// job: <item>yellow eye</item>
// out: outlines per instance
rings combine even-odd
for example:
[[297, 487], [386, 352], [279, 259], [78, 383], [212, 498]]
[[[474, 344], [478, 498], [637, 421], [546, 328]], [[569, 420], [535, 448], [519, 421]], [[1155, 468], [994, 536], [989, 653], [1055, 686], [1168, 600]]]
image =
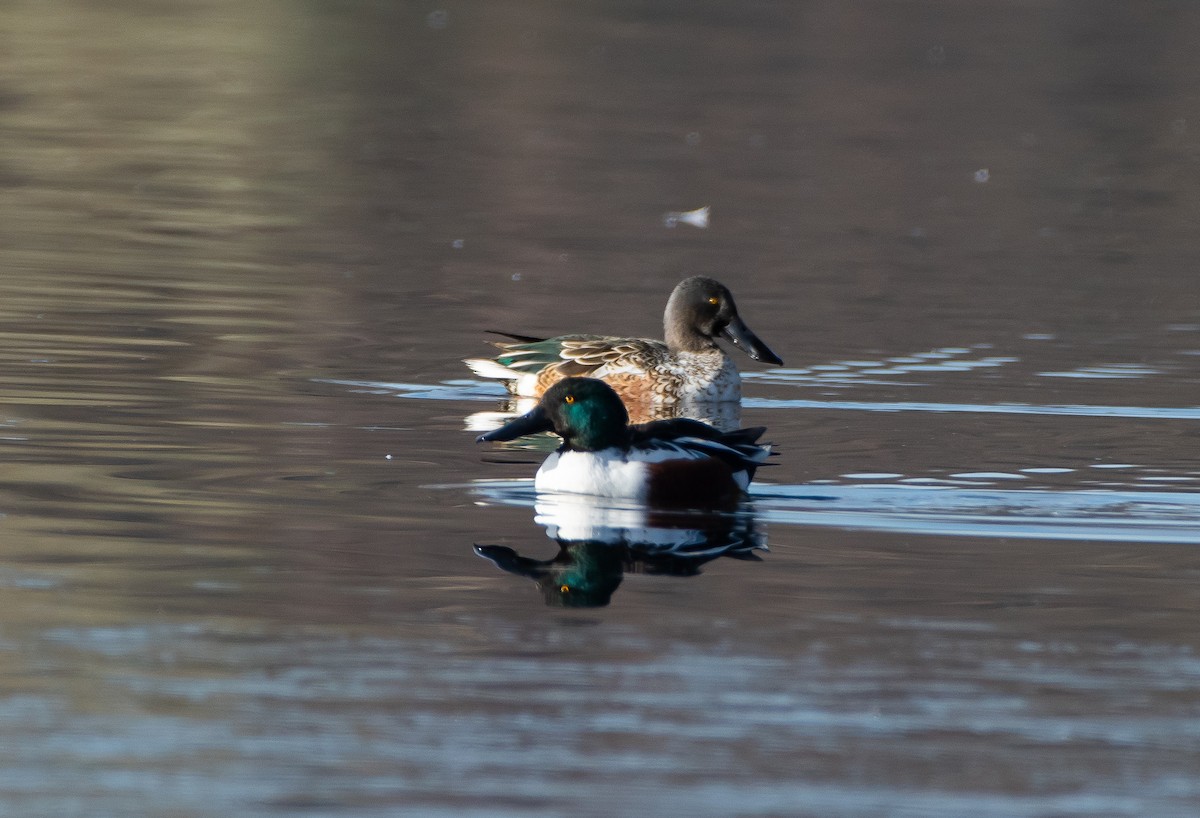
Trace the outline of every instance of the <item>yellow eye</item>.
[[719, 297], [713, 296], [708, 298], [708, 303], [712, 305], [719, 305], [720, 301]]
[[560, 593], [568, 593], [570, 590], [570, 586], [565, 584], [560, 586]]
[[575, 397], [572, 395], [566, 395], [564, 398], [564, 402], [568, 404], [573, 404], [575, 401]]

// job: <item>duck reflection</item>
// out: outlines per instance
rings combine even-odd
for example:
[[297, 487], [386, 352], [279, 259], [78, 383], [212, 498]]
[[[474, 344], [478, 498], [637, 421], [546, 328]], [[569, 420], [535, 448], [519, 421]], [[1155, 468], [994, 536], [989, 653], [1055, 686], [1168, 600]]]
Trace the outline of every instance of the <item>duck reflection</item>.
[[759, 562], [757, 551], [767, 551], [765, 535], [758, 531], [751, 514], [745, 508], [735, 514], [705, 514], [652, 511], [643, 507], [602, 505], [596, 499], [583, 496], [541, 495], [535, 506], [535, 522], [545, 526], [547, 535], [558, 543], [559, 552], [547, 560], [527, 557], [504, 545], [475, 545], [475, 552], [505, 571], [535, 580], [547, 605], [558, 607], [599, 607], [607, 605], [627, 573], [685, 577], [698, 575], [702, 565], [721, 557]]
[[[658, 420], [680, 418], [696, 419], [724, 431], [734, 431], [741, 428], [741, 405], [739, 401], [684, 400], [672, 405], [657, 405], [653, 403], [624, 400], [631, 424], [638, 424]], [[499, 428], [516, 417], [529, 411], [537, 405], [537, 398], [518, 398], [510, 397], [501, 402], [498, 410], [472, 413], [465, 418], [465, 431], [486, 432]], [[547, 436], [544, 441], [549, 447], [545, 451], [551, 451], [561, 442]], [[530, 442], [526, 440], [517, 446], [528, 447]]]

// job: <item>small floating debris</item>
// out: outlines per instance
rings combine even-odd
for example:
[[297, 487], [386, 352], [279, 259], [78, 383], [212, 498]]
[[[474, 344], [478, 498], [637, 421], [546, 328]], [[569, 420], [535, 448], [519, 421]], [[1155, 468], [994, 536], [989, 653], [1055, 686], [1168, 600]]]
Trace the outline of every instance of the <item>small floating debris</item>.
[[694, 210], [681, 212], [677, 211], [666, 212], [663, 216], [663, 225], [668, 228], [673, 228], [681, 223], [690, 225], [699, 229], [705, 229], [709, 226], [710, 206], [705, 206]]

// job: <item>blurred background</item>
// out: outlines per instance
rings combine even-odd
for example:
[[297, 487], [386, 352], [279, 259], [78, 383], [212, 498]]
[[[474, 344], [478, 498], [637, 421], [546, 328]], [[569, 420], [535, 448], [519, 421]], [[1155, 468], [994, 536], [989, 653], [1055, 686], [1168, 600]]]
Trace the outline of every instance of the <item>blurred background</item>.
[[[17, 0], [0, 7], [0, 722], [0, 811], [13, 815], [369, 815], [1016, 816], [1193, 816], [1200, 807], [1199, 472], [1195, 463], [1200, 180], [1200, 8], [1189, 2], [524, 2]], [[765, 425], [781, 450], [722, 557], [669, 565], [634, 550], [609, 566], [604, 608], [547, 608], [536, 588], [475, 554], [476, 543], [511, 548], [543, 560], [586, 552], [548, 537], [528, 484], [540, 455], [475, 445], [464, 418], [501, 407], [502, 391], [473, 379], [459, 359], [485, 354], [488, 328], [542, 336], [574, 331], [658, 337], [670, 288], [697, 273], [729, 285], [747, 322], [787, 364], [770, 370], [742, 356], [745, 425]], [[667, 218], [709, 206], [706, 228]]]

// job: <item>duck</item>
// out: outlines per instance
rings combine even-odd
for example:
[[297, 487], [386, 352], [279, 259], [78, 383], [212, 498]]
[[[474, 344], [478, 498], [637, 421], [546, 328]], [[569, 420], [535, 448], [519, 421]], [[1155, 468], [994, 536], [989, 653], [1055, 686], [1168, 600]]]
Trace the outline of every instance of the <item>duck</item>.
[[546, 390], [532, 410], [477, 438], [477, 442], [503, 442], [542, 432], [554, 432], [563, 442], [539, 467], [533, 485], [538, 492], [557, 492], [631, 501], [655, 507], [705, 509], [732, 508], [744, 497], [757, 468], [772, 454], [770, 446], [756, 443], [765, 431], [764, 426], [725, 432], [694, 419], [680, 418], [629, 425], [627, 409], [614, 389], [599, 379], [574, 376], [562, 379]]
[[784, 362], [743, 322], [729, 288], [712, 278], [694, 276], [679, 282], [669, 297], [664, 316], [664, 340], [576, 334], [545, 338], [492, 332], [511, 340], [492, 343], [502, 351], [494, 358], [470, 358], [463, 361], [479, 377], [502, 381], [510, 393], [518, 397], [539, 397], [558, 381], [571, 376], [587, 376], [605, 381], [629, 404], [670, 405], [682, 402], [718, 402], [741, 401], [740, 376], [737, 365], [715, 341], [723, 337], [756, 361], [778, 366]]

